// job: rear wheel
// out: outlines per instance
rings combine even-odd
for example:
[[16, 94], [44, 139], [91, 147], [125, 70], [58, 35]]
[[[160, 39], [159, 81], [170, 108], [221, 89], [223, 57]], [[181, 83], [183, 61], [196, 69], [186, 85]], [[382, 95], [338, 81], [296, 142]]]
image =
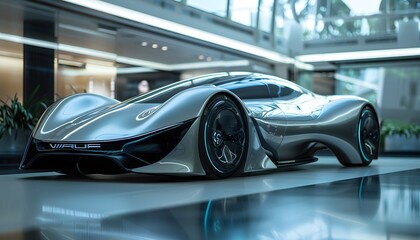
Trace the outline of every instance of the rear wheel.
[[366, 166], [370, 164], [373, 159], [377, 156], [380, 137], [380, 130], [378, 120], [376, 115], [373, 109], [368, 106], [363, 109], [358, 123], [357, 134], [358, 147], [361, 157], [362, 161], [362, 165]]
[[246, 158], [248, 147], [248, 126], [245, 113], [231, 98], [222, 94], [215, 96], [210, 100], [205, 109], [200, 123], [199, 138], [199, 149], [201, 161], [204, 169], [210, 178], [222, 178], [231, 176], [242, 167]]

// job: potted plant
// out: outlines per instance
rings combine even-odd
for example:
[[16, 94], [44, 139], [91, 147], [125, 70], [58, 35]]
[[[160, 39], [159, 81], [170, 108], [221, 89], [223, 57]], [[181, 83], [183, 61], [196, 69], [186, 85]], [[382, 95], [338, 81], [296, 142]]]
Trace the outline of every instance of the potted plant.
[[385, 152], [420, 152], [420, 125], [387, 120], [382, 123], [381, 130], [381, 139], [383, 144], [383, 148]]
[[[21, 103], [16, 94], [14, 97], [5, 101], [0, 99], [0, 155], [20, 157], [23, 153], [25, 149], [27, 141], [32, 130], [38, 121], [38, 117], [32, 112], [30, 107], [26, 106]], [[40, 109], [36, 105], [42, 106], [45, 110], [46, 106], [43, 102], [36, 102], [34, 105], [32, 102], [32, 109]]]

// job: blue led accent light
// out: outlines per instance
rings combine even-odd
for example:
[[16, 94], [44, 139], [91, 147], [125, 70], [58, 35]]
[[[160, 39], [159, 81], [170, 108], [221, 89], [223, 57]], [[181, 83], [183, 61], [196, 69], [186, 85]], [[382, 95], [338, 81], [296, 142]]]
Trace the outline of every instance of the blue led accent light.
[[207, 135], [206, 137], [207, 131], [207, 122], [206, 120], [204, 131], [204, 143], [206, 151], [206, 153], [210, 163], [214, 168], [215, 169], [220, 172], [221, 172], [213, 163], [212, 159], [209, 152], [207, 145]]
[[207, 139], [206, 135], [207, 131], [207, 122], [205, 123], [204, 134], [204, 144], [206, 151], [206, 153], [209, 159], [210, 159], [210, 155], [208, 151], [207, 144]]
[[361, 126], [362, 120], [364, 115], [369, 112], [368, 110], [364, 110], [359, 121], [358, 128], [358, 142], [360, 151], [365, 161], [369, 161], [369, 159], [365, 154], [363, 150], [363, 148], [361, 144]]
[[365, 177], [363, 177], [359, 186], [358, 197], [360, 203], [362, 200], [363, 185], [365, 180]]
[[205, 237], [207, 240], [208, 232], [208, 219], [212, 203], [212, 200], [209, 200], [207, 205], [204, 217], [204, 229]]

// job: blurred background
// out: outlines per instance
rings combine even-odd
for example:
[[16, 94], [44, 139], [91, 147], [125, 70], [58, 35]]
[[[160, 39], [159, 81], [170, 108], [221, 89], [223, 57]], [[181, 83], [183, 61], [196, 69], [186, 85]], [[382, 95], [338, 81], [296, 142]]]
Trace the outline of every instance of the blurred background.
[[94, 1], [72, 0], [1, 0], [0, 5], [0, 159], [2, 164], [16, 164], [25, 147], [25, 142], [38, 117], [47, 106], [58, 99], [74, 94], [88, 92], [123, 100], [180, 80], [203, 74], [224, 71], [246, 71], [270, 74], [295, 82], [316, 93], [327, 95], [334, 94], [349, 94], [364, 97], [376, 106], [382, 122], [382, 153], [415, 154], [420, 153], [420, 36], [419, 32], [420, 0], [214, 0], [210, 1], [198, 0], [112, 0]]

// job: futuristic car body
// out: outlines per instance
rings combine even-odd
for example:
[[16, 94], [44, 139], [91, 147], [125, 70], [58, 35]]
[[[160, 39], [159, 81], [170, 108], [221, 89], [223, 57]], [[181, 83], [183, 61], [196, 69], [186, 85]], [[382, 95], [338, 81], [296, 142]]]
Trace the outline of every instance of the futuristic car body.
[[177, 82], [122, 102], [102, 96], [91, 94], [78, 94], [67, 97], [55, 103], [46, 110], [32, 133], [20, 166], [21, 169], [46, 169], [68, 174], [115, 174], [132, 172], [150, 174], [189, 175], [204, 175], [214, 178], [221, 178], [233, 175], [313, 162], [317, 160], [314, 155], [317, 150], [328, 147], [344, 166], [365, 166], [370, 164], [373, 159], [377, 159], [380, 133], [377, 114], [372, 105], [362, 98], [351, 96], [323, 96], [317, 95], [289, 81], [262, 74], [237, 72], [211, 74]]

